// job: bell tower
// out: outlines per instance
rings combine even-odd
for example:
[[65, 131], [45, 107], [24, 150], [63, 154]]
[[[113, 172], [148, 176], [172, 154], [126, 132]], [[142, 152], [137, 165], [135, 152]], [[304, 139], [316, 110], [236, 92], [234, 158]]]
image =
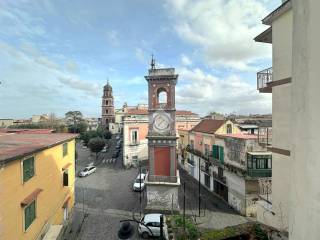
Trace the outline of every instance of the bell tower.
[[107, 84], [104, 86], [102, 100], [102, 111], [101, 126], [106, 129], [109, 129], [109, 124], [115, 122], [114, 103], [113, 95], [112, 92], [112, 88], [108, 81], [107, 80]]
[[178, 76], [175, 72], [175, 68], [165, 68], [157, 69], [153, 57], [149, 73], [145, 78], [148, 83], [148, 98], [149, 122], [148, 133], [149, 165], [149, 169], [147, 183], [147, 210], [155, 210], [164, 212], [171, 211], [172, 206], [175, 210], [179, 210], [178, 201], [178, 189], [180, 185], [179, 173], [177, 169], [176, 148], [176, 140], [177, 142], [176, 130], [175, 87], [177, 83]]

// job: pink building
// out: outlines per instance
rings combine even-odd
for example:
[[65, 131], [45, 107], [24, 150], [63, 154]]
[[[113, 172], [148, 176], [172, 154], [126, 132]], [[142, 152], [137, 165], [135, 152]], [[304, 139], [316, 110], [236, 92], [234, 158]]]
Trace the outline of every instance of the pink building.
[[[148, 114], [148, 110], [147, 106], [143, 105], [139, 105], [135, 107], [128, 107], [126, 111], [125, 115], [123, 119], [123, 164], [126, 166], [133, 165], [137, 165], [138, 161], [146, 161], [148, 158], [148, 141], [146, 137], [148, 133], [148, 127], [149, 123]], [[190, 111], [178, 110], [176, 112], [176, 129], [189, 130], [199, 123], [200, 119], [198, 115]]]

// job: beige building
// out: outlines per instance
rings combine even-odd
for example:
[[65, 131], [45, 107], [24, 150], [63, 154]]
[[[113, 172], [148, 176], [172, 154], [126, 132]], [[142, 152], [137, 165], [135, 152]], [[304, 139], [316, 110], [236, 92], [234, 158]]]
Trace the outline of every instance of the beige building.
[[13, 119], [0, 119], [0, 128], [6, 128], [13, 125], [14, 121]]
[[272, 152], [273, 165], [272, 172], [272, 202], [261, 201], [257, 220], [289, 233], [289, 239], [320, 239], [319, 227], [320, 217], [320, 199], [319, 176], [320, 162], [316, 160], [319, 152], [319, 143], [320, 139], [318, 121], [320, 116], [319, 99], [320, 82], [318, 73], [320, 52], [319, 41], [320, 2], [309, 0], [302, 1], [294, 0], [283, 1], [281, 6], [264, 18], [262, 22], [270, 27], [254, 39], [259, 42], [272, 43], [272, 69], [263, 70], [257, 74], [258, 91], [272, 93], [273, 117], [272, 144], [269, 148]]

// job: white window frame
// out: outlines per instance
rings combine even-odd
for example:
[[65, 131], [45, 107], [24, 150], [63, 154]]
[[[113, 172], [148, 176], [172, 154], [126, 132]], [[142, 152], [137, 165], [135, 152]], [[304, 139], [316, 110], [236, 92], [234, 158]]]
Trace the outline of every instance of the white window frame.
[[[130, 143], [134, 144], [138, 143], [139, 139], [138, 141], [139, 137], [139, 129], [135, 128], [134, 129], [130, 129]], [[136, 139], [134, 142], [133, 138], [134, 134], [133, 136], [133, 133], [136, 132]]]
[[[30, 155], [25, 157], [21, 159], [21, 165], [20, 169], [21, 173], [20, 176], [21, 174], [21, 181], [23, 185], [28, 182], [34, 177], [35, 177], [37, 172], [36, 169], [36, 155], [34, 154], [35, 155]], [[24, 175], [23, 166], [23, 162], [28, 159], [30, 158], [33, 157], [34, 159], [34, 173], [33, 177], [28, 180], [29, 181], [24, 182], [23, 173]]]

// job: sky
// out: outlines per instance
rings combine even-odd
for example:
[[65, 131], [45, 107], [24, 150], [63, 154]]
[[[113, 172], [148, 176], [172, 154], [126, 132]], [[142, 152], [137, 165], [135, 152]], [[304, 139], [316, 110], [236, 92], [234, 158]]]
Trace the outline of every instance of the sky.
[[101, 113], [101, 104], [102, 90], [108, 79], [113, 88], [116, 108], [120, 108], [126, 102], [129, 106], [147, 102], [147, 83], [144, 77], [150, 67], [151, 54], [155, 57], [157, 67], [174, 67], [179, 77], [176, 89], [176, 108], [187, 110], [203, 115], [211, 111], [224, 113], [255, 114], [271, 113], [271, 94], [258, 93], [256, 86], [256, 72], [271, 66], [271, 44], [255, 43], [253, 38], [267, 28], [260, 21], [280, 4], [281, 0], [120, 0], [0, 0], [0, 118], [28, 118], [36, 114], [53, 113], [62, 117], [67, 111], [78, 110], [88, 117], [99, 117]]

